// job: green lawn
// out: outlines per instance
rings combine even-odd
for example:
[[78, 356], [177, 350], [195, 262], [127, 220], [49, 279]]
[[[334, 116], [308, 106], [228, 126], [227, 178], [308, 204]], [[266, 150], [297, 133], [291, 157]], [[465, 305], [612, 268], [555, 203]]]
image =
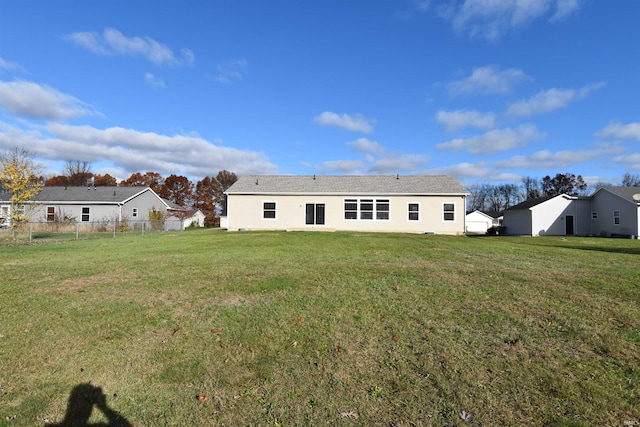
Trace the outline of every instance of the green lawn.
[[0, 246], [0, 426], [31, 426], [85, 420], [92, 408], [91, 423], [120, 415], [121, 426], [296, 425], [471, 425], [518, 425], [537, 426], [638, 425], [640, 421], [640, 240], [588, 238], [457, 237], [389, 234], [196, 231], [28, 245]]

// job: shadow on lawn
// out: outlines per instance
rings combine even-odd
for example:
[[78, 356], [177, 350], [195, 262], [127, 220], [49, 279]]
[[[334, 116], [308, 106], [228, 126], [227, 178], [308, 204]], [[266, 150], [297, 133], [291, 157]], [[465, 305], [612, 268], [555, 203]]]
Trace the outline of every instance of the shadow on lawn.
[[[122, 415], [108, 407], [106, 403], [106, 397], [101, 388], [88, 383], [80, 384], [73, 388], [69, 398], [65, 418], [61, 423], [51, 424], [46, 424], [45, 427], [133, 427]], [[108, 422], [89, 423], [89, 420], [94, 406], [104, 414]]]

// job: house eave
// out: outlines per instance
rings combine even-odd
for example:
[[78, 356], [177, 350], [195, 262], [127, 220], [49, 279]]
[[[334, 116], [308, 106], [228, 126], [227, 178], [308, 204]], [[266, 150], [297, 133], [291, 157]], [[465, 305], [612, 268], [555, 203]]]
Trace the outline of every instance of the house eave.
[[433, 193], [418, 193], [414, 192], [406, 193], [374, 192], [273, 192], [269, 191], [261, 192], [255, 192], [239, 192], [223, 193], [226, 195], [238, 195], [275, 196], [273, 195], [282, 196], [363, 196], [370, 196], [381, 197], [385, 196], [390, 197], [401, 197], [406, 196], [410, 197], [427, 196], [454, 196], [458, 197], [463, 196], [467, 196], [471, 193], [453, 193], [449, 192], [439, 193], [431, 192]]

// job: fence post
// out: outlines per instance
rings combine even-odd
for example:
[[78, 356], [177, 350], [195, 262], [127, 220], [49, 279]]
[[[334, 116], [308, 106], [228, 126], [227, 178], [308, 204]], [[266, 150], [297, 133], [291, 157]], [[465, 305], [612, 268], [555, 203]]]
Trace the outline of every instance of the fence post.
[[79, 224], [80, 223], [76, 222], [76, 240], [79, 240]]
[[33, 223], [29, 222], [29, 242], [31, 245], [32, 241], [32, 224]]

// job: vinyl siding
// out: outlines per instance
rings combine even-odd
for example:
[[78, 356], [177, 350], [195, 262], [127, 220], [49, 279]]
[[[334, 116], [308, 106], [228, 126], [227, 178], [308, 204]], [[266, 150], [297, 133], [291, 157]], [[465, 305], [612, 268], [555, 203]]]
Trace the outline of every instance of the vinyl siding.
[[[252, 195], [239, 195], [229, 194], [227, 208], [228, 229], [233, 231], [241, 229], [262, 230], [340, 230], [363, 231], [408, 232], [418, 233], [431, 232], [439, 234], [464, 234], [465, 212], [465, 196], [428, 196], [340, 195], [280, 195], [276, 194]], [[389, 220], [344, 220], [344, 207], [345, 199], [380, 199], [389, 200]], [[325, 225], [305, 225], [306, 213], [306, 206], [309, 203], [325, 205]], [[263, 202], [276, 202], [276, 219], [263, 219]], [[443, 221], [443, 203], [453, 203], [455, 207], [455, 221]], [[408, 203], [416, 203], [420, 204], [419, 221], [408, 221]]]

